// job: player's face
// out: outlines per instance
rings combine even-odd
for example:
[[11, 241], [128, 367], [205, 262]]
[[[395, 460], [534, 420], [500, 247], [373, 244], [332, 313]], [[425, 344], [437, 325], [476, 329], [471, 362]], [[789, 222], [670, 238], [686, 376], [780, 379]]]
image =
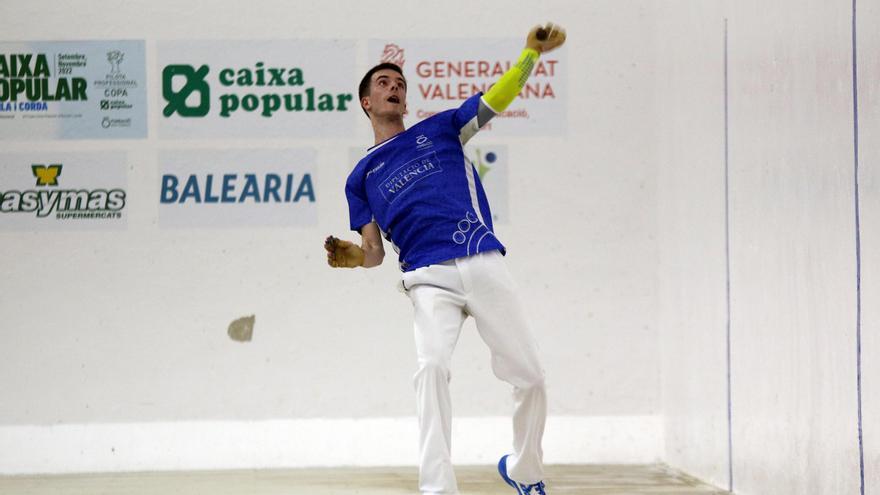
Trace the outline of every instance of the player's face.
[[404, 115], [406, 108], [406, 83], [403, 77], [396, 71], [389, 69], [383, 69], [373, 74], [371, 78], [371, 88], [370, 93], [365, 99], [365, 107], [372, 113], [376, 115]]

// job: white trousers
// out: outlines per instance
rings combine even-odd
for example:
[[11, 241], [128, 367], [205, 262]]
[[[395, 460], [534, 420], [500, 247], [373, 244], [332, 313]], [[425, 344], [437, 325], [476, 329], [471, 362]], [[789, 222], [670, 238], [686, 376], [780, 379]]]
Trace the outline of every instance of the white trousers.
[[419, 367], [414, 379], [417, 397], [420, 432], [420, 489], [423, 494], [457, 494], [457, 484], [451, 461], [451, 406], [449, 386], [451, 356], [458, 340], [463, 322], [468, 315], [474, 317], [479, 334], [491, 351], [491, 362], [494, 375], [514, 386], [513, 453], [508, 459], [508, 475], [520, 483], [531, 484], [543, 479], [543, 453], [541, 443], [546, 417], [546, 395], [543, 370], [539, 362], [537, 346], [527, 323], [515, 290], [515, 285], [500, 253], [493, 251], [421, 268], [403, 274], [402, 284], [413, 304], [415, 339]]

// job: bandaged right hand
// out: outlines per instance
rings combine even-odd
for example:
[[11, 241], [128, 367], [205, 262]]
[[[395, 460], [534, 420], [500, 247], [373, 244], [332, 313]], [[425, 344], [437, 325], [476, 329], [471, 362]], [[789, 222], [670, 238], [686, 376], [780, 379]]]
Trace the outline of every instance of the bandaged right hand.
[[526, 47], [533, 49], [540, 53], [546, 53], [555, 49], [564, 44], [566, 37], [566, 31], [560, 26], [552, 23], [548, 23], [544, 26], [536, 26], [529, 32], [526, 43]]
[[355, 268], [364, 264], [365, 254], [363, 249], [352, 242], [339, 239], [329, 235], [325, 241], [324, 246], [327, 251], [328, 264], [333, 267]]

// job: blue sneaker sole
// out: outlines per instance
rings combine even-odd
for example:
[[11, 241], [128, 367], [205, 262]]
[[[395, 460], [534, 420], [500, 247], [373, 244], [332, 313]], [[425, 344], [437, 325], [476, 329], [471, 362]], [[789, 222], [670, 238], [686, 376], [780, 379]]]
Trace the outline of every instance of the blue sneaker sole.
[[517, 490], [517, 495], [522, 495], [522, 492], [519, 487], [517, 483], [508, 477], [506, 465], [509, 455], [504, 455], [499, 461], [498, 466], [498, 470], [500, 475], [505, 482], [509, 485]]

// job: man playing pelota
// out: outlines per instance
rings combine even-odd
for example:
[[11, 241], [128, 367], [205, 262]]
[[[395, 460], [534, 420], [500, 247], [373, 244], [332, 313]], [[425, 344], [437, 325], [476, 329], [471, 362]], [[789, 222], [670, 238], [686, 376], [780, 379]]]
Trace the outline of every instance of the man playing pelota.
[[463, 145], [496, 115], [504, 111], [522, 89], [539, 57], [563, 44], [566, 37], [564, 29], [552, 24], [531, 29], [518, 62], [487, 91], [468, 98], [460, 107], [439, 113], [405, 129], [403, 119], [406, 108], [407, 84], [400, 67], [386, 62], [370, 69], [358, 88], [361, 106], [371, 121], [376, 142], [347, 178], [345, 190], [349, 206], [350, 227], [362, 236], [361, 245], [330, 237], [325, 242], [330, 267], [377, 267], [384, 259], [383, 235], [397, 251], [402, 272], [401, 286], [413, 303], [418, 370], [414, 376], [420, 431], [419, 488], [423, 494], [458, 494], [451, 458], [451, 407], [449, 386], [451, 357], [466, 316], [473, 316], [480, 336], [490, 349], [493, 373], [514, 387], [513, 453], [501, 457], [498, 467], [502, 479], [520, 494], [544, 495], [542, 438], [546, 416], [544, 373], [539, 360], [536, 342], [526, 321], [512, 280], [504, 261], [505, 247], [494, 234], [489, 204], [476, 170], [464, 155]]

